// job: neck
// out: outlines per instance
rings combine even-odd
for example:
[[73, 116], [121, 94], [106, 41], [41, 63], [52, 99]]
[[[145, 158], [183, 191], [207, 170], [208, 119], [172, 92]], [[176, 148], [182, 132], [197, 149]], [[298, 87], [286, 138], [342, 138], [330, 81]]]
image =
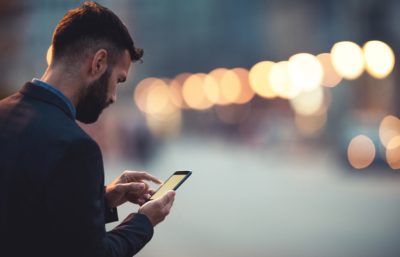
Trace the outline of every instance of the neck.
[[80, 97], [81, 91], [82, 86], [79, 80], [79, 75], [71, 73], [60, 67], [53, 67], [49, 66], [41, 78], [41, 80], [51, 85], [61, 91], [72, 103], [76, 107], [78, 103]]

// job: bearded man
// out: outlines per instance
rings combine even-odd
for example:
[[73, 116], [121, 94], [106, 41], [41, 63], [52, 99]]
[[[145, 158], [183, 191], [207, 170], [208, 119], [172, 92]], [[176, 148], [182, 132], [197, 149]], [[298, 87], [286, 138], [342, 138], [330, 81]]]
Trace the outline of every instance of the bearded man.
[[[86, 2], [78, 8], [68, 11], [55, 28], [52, 40], [52, 61], [42, 77], [26, 83], [21, 90], [0, 102], [0, 256], [9, 257], [31, 256], [38, 257], [81, 257], [131, 256], [138, 252], [153, 236], [153, 227], [163, 220], [169, 212], [176, 195], [171, 190], [158, 200], [147, 201], [154, 190], [150, 189], [147, 182], [162, 183], [158, 179], [146, 172], [125, 171], [109, 185], [104, 186], [104, 175], [102, 155], [98, 144], [77, 125], [76, 120], [86, 123], [92, 123], [96, 121], [104, 108], [115, 102], [118, 84], [126, 80], [131, 63], [141, 59], [143, 51], [136, 47], [126, 27], [112, 11], [94, 2]], [[112, 230], [106, 233], [105, 223], [118, 220], [116, 207], [128, 201], [141, 205], [137, 213], [133, 213]]]

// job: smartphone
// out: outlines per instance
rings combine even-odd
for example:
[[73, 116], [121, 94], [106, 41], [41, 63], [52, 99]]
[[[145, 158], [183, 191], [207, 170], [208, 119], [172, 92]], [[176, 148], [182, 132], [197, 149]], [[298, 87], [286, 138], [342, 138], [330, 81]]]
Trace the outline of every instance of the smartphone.
[[163, 196], [167, 191], [172, 190], [176, 191], [179, 187], [192, 173], [191, 171], [176, 171], [163, 183], [151, 197], [149, 200], [154, 200], [159, 198]]

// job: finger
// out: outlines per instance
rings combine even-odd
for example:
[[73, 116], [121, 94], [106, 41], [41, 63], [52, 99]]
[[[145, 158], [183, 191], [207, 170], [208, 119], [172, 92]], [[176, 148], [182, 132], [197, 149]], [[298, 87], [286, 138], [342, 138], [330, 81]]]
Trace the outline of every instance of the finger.
[[145, 195], [143, 196], [142, 196], [136, 199], [136, 202], [140, 203], [140, 202], [144, 203], [148, 201], [149, 200], [151, 196], [149, 195]]
[[157, 178], [154, 176], [149, 174], [149, 173], [143, 171], [137, 172], [139, 171], [125, 171], [125, 173], [128, 178], [129, 179], [133, 181], [138, 180], [142, 180], [142, 179], [146, 180], [151, 181], [157, 184], [162, 184], [162, 181]]
[[161, 203], [162, 201], [163, 206], [167, 206], [168, 205], [172, 202], [174, 201], [175, 195], [175, 191], [169, 190], [171, 191], [168, 191], [161, 199]]
[[137, 203], [138, 199], [140, 199], [137, 194], [131, 194], [133, 193], [129, 194], [128, 194], [125, 196], [127, 200], [133, 203]]
[[130, 191], [125, 194], [126, 199], [129, 201], [134, 202], [138, 199], [141, 198], [145, 198], [147, 194], [148, 195], [150, 195], [146, 193], [148, 192], [142, 191], [138, 192]]
[[151, 198], [151, 195], [147, 194], [145, 194], [137, 198], [139, 199], [146, 200], [146, 201]]
[[169, 214], [174, 202], [175, 196], [173, 195], [170, 199], [170, 200], [163, 208], [164, 212], [168, 214]]
[[117, 185], [117, 186], [121, 192], [128, 194], [133, 193], [142, 192], [146, 187], [147, 186], [143, 183], [133, 182], [129, 183], [126, 183]]
[[143, 199], [138, 199], [137, 202], [138, 205], [142, 206], [146, 201]]
[[137, 181], [144, 184], [145, 186], [144, 192], [145, 191], [146, 191], [150, 188], [148, 184], [149, 183], [144, 182], [146, 181], [140, 180], [141, 181]]
[[156, 191], [157, 190], [151, 188], [147, 190], [147, 193], [151, 195], [153, 195]]

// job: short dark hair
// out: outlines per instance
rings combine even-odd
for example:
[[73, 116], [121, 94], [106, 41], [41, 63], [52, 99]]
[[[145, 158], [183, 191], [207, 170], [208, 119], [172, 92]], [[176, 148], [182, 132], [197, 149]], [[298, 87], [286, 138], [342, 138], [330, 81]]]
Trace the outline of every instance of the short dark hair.
[[96, 51], [104, 47], [108, 52], [109, 56], [109, 63], [114, 63], [117, 56], [125, 50], [128, 50], [132, 61], [141, 60], [143, 53], [143, 49], [136, 48], [132, 39], [126, 27], [118, 17], [109, 9], [95, 2], [84, 2], [81, 6], [67, 12], [57, 25], [54, 31], [52, 41], [53, 50], [52, 55], [54, 61], [65, 58], [67, 59], [81, 56], [87, 53], [87, 51]]

